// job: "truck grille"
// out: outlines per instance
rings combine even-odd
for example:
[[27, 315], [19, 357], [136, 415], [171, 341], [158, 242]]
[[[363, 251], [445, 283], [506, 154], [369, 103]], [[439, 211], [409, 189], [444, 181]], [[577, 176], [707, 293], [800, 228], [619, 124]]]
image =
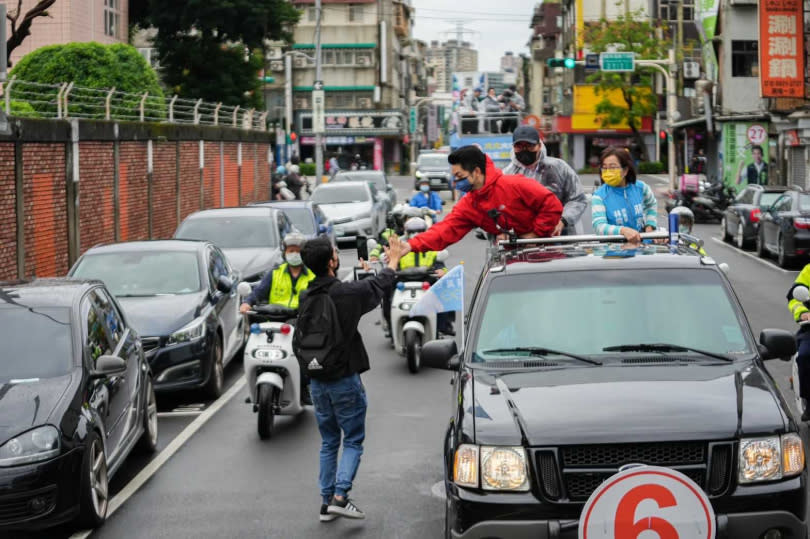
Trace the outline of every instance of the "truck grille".
[[691, 479], [711, 496], [717, 496], [726, 492], [732, 482], [733, 456], [733, 444], [729, 442], [712, 443], [702, 442], [673, 442], [667, 443], [610, 444], [600, 445], [565, 446], [557, 448], [537, 448], [534, 457], [542, 496], [550, 501], [585, 502], [602, 482], [618, 472], [621, 466], [634, 463], [668, 467], [679, 471]]

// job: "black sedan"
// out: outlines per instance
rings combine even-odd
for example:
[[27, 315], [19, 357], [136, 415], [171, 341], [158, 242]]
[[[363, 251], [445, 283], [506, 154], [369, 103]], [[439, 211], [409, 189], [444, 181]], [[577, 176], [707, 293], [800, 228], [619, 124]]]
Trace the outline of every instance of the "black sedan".
[[292, 200], [290, 201], [272, 201], [252, 203], [251, 206], [263, 206], [280, 210], [285, 214], [295, 229], [310, 239], [322, 234], [327, 235], [335, 244], [335, 238], [334, 227], [332, 224], [317, 204], [309, 200]]
[[776, 201], [779, 196], [785, 192], [785, 187], [779, 186], [764, 186], [753, 184], [743, 189], [725, 211], [721, 221], [721, 238], [725, 241], [733, 241], [738, 248], [743, 249], [756, 240], [762, 213]]
[[238, 313], [239, 303], [236, 287], [239, 278], [220, 249], [209, 242], [172, 240], [112, 244], [91, 248], [76, 263], [69, 274], [74, 277], [101, 279], [115, 295], [135, 327], [143, 337], [144, 348], [155, 378], [157, 392], [201, 388], [209, 398], [216, 398], [222, 393], [224, 381], [224, 366], [235, 357], [245, 341], [247, 329], [242, 316]]
[[158, 434], [156, 402], [150, 372], [139, 337], [109, 291], [98, 281], [53, 279], [0, 284], [0, 340], [3, 344], [0, 374], [0, 536], [8, 537], [14, 529], [36, 530], [73, 520], [81, 527], [96, 527], [106, 519], [109, 495], [108, 482], [134, 447], [153, 452], [157, 445]]
[[762, 212], [756, 243], [756, 251], [758, 256], [765, 258], [772, 254], [777, 256], [778, 264], [783, 268], [791, 265], [797, 257], [806, 257], [810, 252], [810, 194], [792, 189], [783, 193], [772, 205]]

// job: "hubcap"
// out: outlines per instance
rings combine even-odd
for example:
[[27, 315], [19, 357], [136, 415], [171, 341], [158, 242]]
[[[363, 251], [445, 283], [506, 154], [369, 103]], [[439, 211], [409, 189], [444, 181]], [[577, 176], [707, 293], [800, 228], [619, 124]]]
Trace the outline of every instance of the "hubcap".
[[91, 495], [94, 509], [97, 516], [101, 517], [105, 515], [108, 499], [108, 481], [106, 460], [100, 440], [95, 440], [91, 447], [91, 458], [92, 466], [90, 472], [90, 479]]
[[151, 443], [154, 444], [157, 442], [158, 430], [158, 422], [155, 390], [150, 380], [147, 390], [148, 399], [147, 404], [147, 423], [148, 433]]

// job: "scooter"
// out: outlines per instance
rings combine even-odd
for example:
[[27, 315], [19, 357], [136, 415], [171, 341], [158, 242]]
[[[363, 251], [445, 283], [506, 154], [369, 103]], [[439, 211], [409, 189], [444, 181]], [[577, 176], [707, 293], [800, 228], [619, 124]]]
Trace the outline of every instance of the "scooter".
[[718, 182], [705, 189], [702, 193], [692, 199], [690, 208], [694, 213], [696, 221], [710, 221], [722, 219], [725, 210], [733, 199], [733, 192], [722, 183]]
[[[389, 318], [394, 349], [406, 357], [408, 369], [412, 373], [417, 373], [421, 365], [421, 350], [423, 343], [438, 338], [437, 313], [430, 313], [425, 315], [411, 316], [410, 311], [417, 302], [426, 294], [430, 287], [438, 278], [432, 270], [417, 267], [397, 271], [397, 282], [392, 298]], [[449, 253], [444, 250], [437, 254], [437, 260], [444, 261], [449, 257]]]
[[[794, 357], [792, 362], [791, 377], [791, 384], [794, 394], [796, 407], [800, 415], [804, 414], [808, 405], [800, 396], [800, 381], [797, 362], [798, 352]], [[810, 308], [810, 289], [804, 286], [796, 286], [792, 292], [792, 297], [797, 300], [803, 303], [806, 307]], [[810, 326], [810, 321], [800, 321], [798, 326]]]
[[[248, 312], [250, 323], [250, 334], [244, 349], [244, 369], [250, 395], [246, 402], [253, 404], [253, 411], [258, 414], [258, 434], [261, 439], [269, 439], [273, 434], [276, 415], [296, 415], [302, 412], [300, 367], [292, 349], [294, 326], [288, 322], [297, 316], [296, 310], [276, 305], [258, 305]], [[251, 293], [251, 285], [242, 281], [236, 289], [243, 298]]]

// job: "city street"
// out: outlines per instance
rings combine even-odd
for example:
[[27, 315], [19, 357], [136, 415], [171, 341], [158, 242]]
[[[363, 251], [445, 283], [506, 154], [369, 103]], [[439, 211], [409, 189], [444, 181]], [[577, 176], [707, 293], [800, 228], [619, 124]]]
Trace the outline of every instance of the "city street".
[[[441, 536], [443, 523], [441, 441], [449, 415], [451, 390], [449, 374], [428, 369], [411, 376], [403, 358], [393, 352], [383, 337], [377, 311], [363, 318], [360, 328], [371, 357], [372, 369], [363, 376], [369, 399], [365, 453], [352, 495], [367, 514], [366, 521], [339, 520], [325, 524], [318, 521], [319, 498], [317, 484], [319, 437], [311, 409], [296, 418], [280, 417], [273, 439], [261, 442], [256, 431], [256, 416], [244, 401], [247, 393], [242, 376], [241, 362], [233, 362], [227, 371], [227, 392], [215, 403], [203, 403], [190, 394], [161, 400], [160, 448], [151, 461], [133, 456], [112, 482], [111, 513], [105, 525], [90, 536], [97, 538], [150, 537], [369, 537], [424, 538]], [[793, 330], [793, 323], [785, 304], [785, 293], [796, 275], [717, 240], [719, 225], [697, 225], [696, 231], [711, 256], [730, 265], [729, 275], [755, 333], [768, 326]], [[452, 249], [448, 266], [464, 262], [468, 299], [483, 262], [484, 242], [470, 235]], [[786, 398], [791, 399], [789, 364], [774, 360], [767, 364]], [[411, 178], [394, 178], [400, 202], [410, 196]], [[342, 275], [356, 260], [354, 249], [341, 250]], [[582, 176], [586, 190], [591, 191], [595, 176]], [[646, 178], [660, 192], [665, 186], [659, 178]], [[586, 229], [590, 230], [590, 215], [585, 215]], [[73, 537], [87, 537], [87, 533], [76, 533]]]

